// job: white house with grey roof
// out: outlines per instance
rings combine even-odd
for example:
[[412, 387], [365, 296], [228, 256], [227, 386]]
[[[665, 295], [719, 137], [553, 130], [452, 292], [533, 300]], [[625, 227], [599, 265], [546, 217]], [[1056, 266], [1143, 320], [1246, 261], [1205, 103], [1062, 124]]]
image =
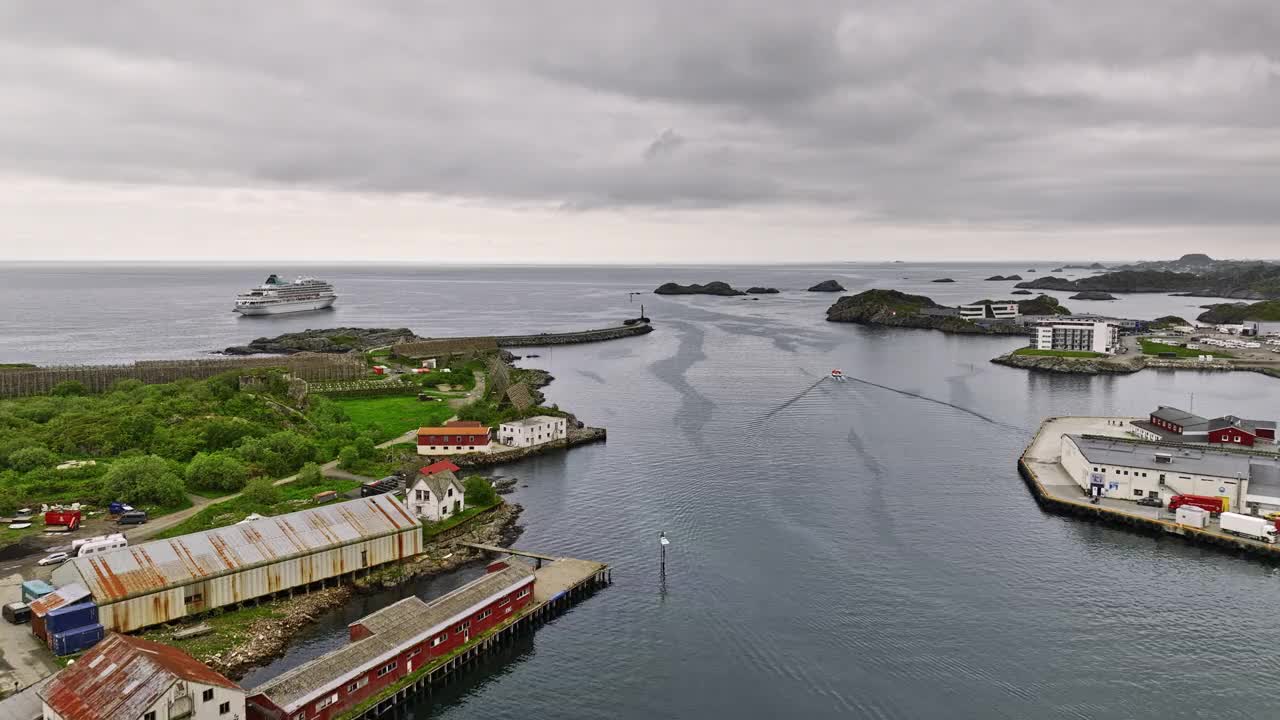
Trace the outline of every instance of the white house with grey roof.
[[1101, 484], [1108, 498], [1136, 500], [1145, 497], [1160, 498], [1166, 502], [1172, 495], [1185, 494], [1226, 497], [1232, 509], [1246, 512], [1251, 509], [1266, 511], [1280, 509], [1280, 457], [1273, 453], [1247, 451], [1242, 449], [1218, 449], [1206, 446], [1174, 446], [1115, 438], [1068, 434], [1061, 437], [1061, 464], [1080, 487], [1087, 492], [1093, 484]]
[[448, 517], [465, 509], [465, 491], [462, 483], [455, 474], [459, 467], [447, 461], [440, 461], [421, 469], [413, 485], [409, 488], [406, 498], [406, 503], [412, 513], [421, 519], [434, 522]]
[[565, 439], [567, 435], [567, 421], [564, 417], [544, 416], [532, 417], [500, 424], [498, 436], [500, 443], [513, 447], [531, 447], [552, 441]]

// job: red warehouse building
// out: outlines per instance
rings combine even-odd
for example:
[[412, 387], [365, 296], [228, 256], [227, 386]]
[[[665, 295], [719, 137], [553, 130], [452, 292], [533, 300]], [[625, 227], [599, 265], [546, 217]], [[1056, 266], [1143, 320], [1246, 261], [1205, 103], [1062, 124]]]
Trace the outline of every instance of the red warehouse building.
[[1211, 443], [1233, 444], [1247, 446], [1252, 446], [1260, 440], [1275, 441], [1275, 422], [1242, 419], [1229, 415], [1215, 419], [1209, 422], [1208, 439]]
[[441, 427], [420, 427], [417, 434], [417, 450], [419, 455], [435, 456], [475, 452], [488, 446], [492, 441], [491, 429], [478, 424], [474, 425], [449, 425]]
[[514, 561], [493, 563], [485, 575], [429, 603], [415, 597], [404, 599], [351, 624], [349, 644], [289, 671], [250, 692], [246, 707], [249, 720], [331, 720], [404, 678], [515, 617], [533, 598], [535, 574], [527, 565]]

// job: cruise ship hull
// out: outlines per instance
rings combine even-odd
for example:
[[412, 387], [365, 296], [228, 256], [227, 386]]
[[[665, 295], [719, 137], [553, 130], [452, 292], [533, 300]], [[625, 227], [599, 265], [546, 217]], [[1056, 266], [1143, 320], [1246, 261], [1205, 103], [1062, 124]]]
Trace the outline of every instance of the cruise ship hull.
[[253, 306], [237, 306], [233, 311], [246, 316], [270, 315], [326, 309], [333, 305], [337, 298], [334, 296], [304, 300], [282, 301]]

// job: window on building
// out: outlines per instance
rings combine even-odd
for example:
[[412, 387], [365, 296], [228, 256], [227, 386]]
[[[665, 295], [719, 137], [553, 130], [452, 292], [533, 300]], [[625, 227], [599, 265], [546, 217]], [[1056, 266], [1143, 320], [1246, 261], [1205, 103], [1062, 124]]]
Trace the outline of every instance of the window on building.
[[1095, 466], [1095, 467], [1092, 468], [1093, 472], [1098, 472], [1099, 470], [1099, 468]]
[[516, 598], [518, 599], [526, 597], [530, 594], [531, 590], [527, 586], [517, 593]]
[[[219, 709], [219, 714], [222, 715], [229, 714], [231, 707], [231, 703], [228, 701], [220, 704]], [[332, 697], [335, 703], [337, 699], [337, 695], [336, 693], [330, 697]]]
[[467, 633], [470, 628], [470, 621], [465, 621], [456, 626], [455, 631], [460, 634]]
[[503, 605], [507, 604], [511, 602], [511, 598], [512, 597], [508, 596], [501, 599], [498, 604]]
[[455, 494], [452, 488], [449, 488], [447, 492], [447, 497], [451, 497]]
[[196, 591], [191, 588], [186, 588], [184, 591], [184, 603], [188, 605], [197, 604], [201, 604], [203, 601], [203, 597], [202, 593]]
[[[338, 702], [338, 693], [335, 692], [319, 700], [315, 705], [315, 710], [318, 712]], [[228, 709], [229, 711], [229, 703], [227, 703]]]
[[212, 700], [215, 692], [211, 689], [205, 689], [202, 693], [202, 702], [208, 702]]
[[418, 655], [422, 652], [422, 647], [415, 647], [407, 653], [407, 657], [410, 658], [414, 657]]
[[353, 693], [367, 685], [368, 681], [368, 677], [366, 675], [353, 682], [349, 683], [346, 687], [346, 691], [348, 694]]
[[397, 661], [393, 661], [380, 668], [377, 673], [377, 677], [381, 678], [392, 672], [396, 669], [397, 665]]
[[432, 647], [436, 647], [442, 644], [446, 641], [448, 636], [447, 633], [441, 633], [441, 634], [433, 638], [431, 644]]
[[1136, 489], [1133, 492], [1136, 497], [1141, 497], [1144, 495], [1144, 491]]
[[143, 720], [156, 720], [156, 711], [147, 711], [143, 716]]
[[492, 615], [492, 610], [486, 609], [477, 614], [476, 619], [478, 621], [484, 620]]

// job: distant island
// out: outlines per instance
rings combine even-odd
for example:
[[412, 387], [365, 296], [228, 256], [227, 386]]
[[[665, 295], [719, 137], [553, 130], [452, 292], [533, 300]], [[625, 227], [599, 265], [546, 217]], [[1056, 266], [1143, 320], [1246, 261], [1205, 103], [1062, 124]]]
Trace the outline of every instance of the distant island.
[[1020, 275], [1015, 274], [1007, 276], [996, 275], [985, 278], [985, 281], [1019, 281], [1023, 279]]
[[1054, 272], [1060, 271], [1063, 269], [1080, 269], [1097, 270], [1106, 269], [1106, 266], [1096, 262], [1089, 265], [1068, 264], [1057, 270]]
[[700, 295], [733, 296], [746, 295], [743, 291], [735, 289], [726, 283], [719, 281], [714, 281], [703, 285], [696, 284], [682, 285], [671, 282], [665, 283], [655, 290], [655, 294], [664, 295]]
[[1099, 301], [1116, 300], [1115, 296], [1103, 291], [1088, 290], [1082, 291], [1072, 296], [1068, 299], [1076, 300]]
[[1090, 277], [1074, 280], [1051, 276], [1020, 283], [1017, 288], [1064, 291], [1090, 291], [1136, 293], [1177, 293], [1193, 296], [1222, 297], [1256, 300], [1280, 299], [1280, 264], [1251, 261], [1219, 261], [1202, 254], [1191, 254], [1174, 261], [1144, 262]]
[[833, 279], [821, 282], [807, 289], [810, 292], [842, 292], [846, 290], [840, 283]]
[[951, 278], [941, 278], [932, 280], [932, 282], [937, 283], [953, 283], [956, 281]]
[[827, 321], [910, 328], [929, 329], [958, 334], [1009, 335], [1026, 335], [1026, 330], [1022, 326], [1011, 323], [997, 323], [977, 324], [961, 318], [955, 308], [944, 306], [925, 296], [907, 294], [896, 290], [872, 289], [853, 296], [842, 297], [827, 310]]
[[1208, 306], [1206, 311], [1196, 318], [1201, 322], [1212, 324], [1230, 324], [1239, 323], [1247, 320], [1270, 321], [1280, 321], [1280, 299], [1249, 304], [1243, 303], [1232, 303], [1216, 304]]
[[780, 292], [777, 288], [767, 287], [753, 286], [746, 291], [747, 294], [776, 294]]

